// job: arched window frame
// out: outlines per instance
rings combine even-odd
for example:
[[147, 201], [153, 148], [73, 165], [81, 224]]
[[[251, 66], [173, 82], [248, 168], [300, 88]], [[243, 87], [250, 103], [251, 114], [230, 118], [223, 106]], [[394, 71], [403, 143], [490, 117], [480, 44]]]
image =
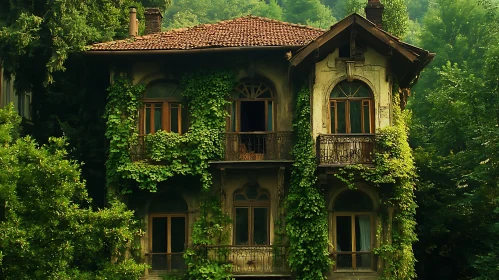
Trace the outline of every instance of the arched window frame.
[[[350, 270], [359, 271], [374, 271], [376, 267], [375, 264], [375, 256], [373, 252], [373, 249], [375, 245], [375, 220], [376, 216], [373, 198], [363, 191], [357, 190], [345, 189], [335, 196], [332, 207], [332, 219], [331, 223], [333, 228], [333, 254], [335, 262], [334, 269], [336, 271], [346, 271]], [[371, 206], [370, 210], [366, 209], [358, 209], [339, 210], [336, 208], [338, 202], [346, 192], [356, 192], [360, 195], [369, 200]], [[360, 217], [369, 217], [369, 250], [359, 250], [357, 246], [357, 237], [362, 238], [360, 235]], [[340, 225], [339, 218], [344, 222], [349, 220], [350, 226], [349, 230], [351, 250], [347, 250], [341, 249], [338, 242], [339, 230]], [[358, 259], [360, 259], [360, 268], [358, 264]], [[346, 263], [350, 263], [350, 265], [343, 265]]]
[[[189, 122], [188, 110], [182, 103], [181, 89], [178, 83], [168, 80], [161, 79], [150, 82], [147, 86], [142, 98], [143, 105], [139, 113], [139, 134], [141, 135], [152, 134], [160, 130], [171, 132], [175, 132], [183, 135], [188, 130]], [[171, 88], [165, 88], [165, 92], [164, 96], [156, 97], [148, 97], [148, 92], [153, 87], [162, 84], [168, 85]], [[159, 109], [159, 113], [157, 116], [156, 113]], [[155, 123], [159, 120], [159, 124]]]
[[[336, 84], [330, 94], [329, 101], [329, 130], [331, 134], [371, 134], [375, 132], [374, 96], [369, 86], [360, 80], [355, 80], [349, 83], [346, 79]], [[351, 105], [360, 102], [360, 131], [352, 131], [351, 109]], [[343, 106], [344, 114], [345, 129], [343, 131], [339, 124], [341, 117], [340, 107]], [[369, 96], [356, 96], [362, 89]], [[341, 93], [344, 96], [332, 96], [337, 92]]]
[[[173, 271], [185, 269], [184, 268], [183, 254], [187, 248], [188, 240], [188, 227], [189, 223], [187, 214], [188, 210], [187, 202], [179, 195], [175, 195], [175, 199], [181, 199], [186, 208], [179, 210], [177, 209], [151, 210], [151, 204], [149, 205], [148, 224], [148, 243], [149, 253], [147, 254], [149, 258], [149, 264], [153, 270], [160, 270]], [[182, 226], [174, 226], [174, 219], [178, 222], [183, 221], [184, 245], [182, 250], [173, 247], [180, 245], [181, 233], [179, 237], [179, 230], [182, 230]], [[154, 246], [155, 237], [164, 242], [166, 246], [163, 251], [159, 252], [155, 251]], [[167, 197], [168, 194], [162, 193], [164, 194], [157, 194], [151, 203], [157, 202], [165, 204], [165, 206], [169, 206], [167, 199], [161, 202], [159, 198]], [[158, 233], [155, 224], [165, 222], [164, 235], [157, 236]]]
[[[248, 79], [249, 78], [243, 79], [234, 87], [231, 98], [231, 102], [229, 110], [230, 116], [227, 131], [232, 132], [241, 132], [241, 102], [256, 101], [261, 101], [265, 102], [265, 131], [270, 132], [275, 130], [276, 111], [275, 90], [271, 83], [261, 76], [256, 78]], [[270, 96], [265, 96], [267, 92]]]
[[[237, 246], [265, 246], [270, 244], [270, 194], [265, 190], [256, 184], [246, 184], [243, 188], [236, 190], [233, 194], [233, 236], [234, 234], [233, 244]], [[265, 220], [256, 226], [260, 227], [264, 226], [266, 230], [265, 231], [265, 242], [259, 242], [255, 240], [255, 226], [259, 220], [255, 218], [257, 209], [265, 209], [266, 214], [261, 216], [261, 217], [265, 216]], [[238, 228], [238, 218], [242, 214], [244, 217], [244, 209], [247, 209], [247, 234], [241, 233]], [[247, 195], [248, 189], [254, 187], [257, 191], [257, 197], [251, 200]], [[243, 236], [247, 235], [247, 242], [238, 241], [238, 232]], [[246, 200], [236, 200], [236, 196], [240, 195], [244, 196]], [[238, 215], [238, 210], [242, 210], [240, 215]], [[265, 197], [266, 195], [266, 199], [261, 199]]]

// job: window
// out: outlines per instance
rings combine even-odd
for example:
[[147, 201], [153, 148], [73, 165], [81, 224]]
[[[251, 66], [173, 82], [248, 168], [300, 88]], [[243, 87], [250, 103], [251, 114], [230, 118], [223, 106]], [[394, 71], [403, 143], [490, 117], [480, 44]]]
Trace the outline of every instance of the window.
[[274, 94], [272, 89], [267, 83], [256, 80], [242, 80], [235, 88], [233, 92], [233, 101], [230, 110], [230, 132], [253, 132], [274, 131]]
[[330, 130], [332, 134], [343, 133], [373, 133], [374, 129], [374, 104], [371, 92], [367, 86], [364, 83], [357, 81], [350, 82], [344, 81], [336, 85], [330, 96]]
[[270, 197], [268, 193], [260, 188], [258, 185], [248, 185], [242, 189], [236, 191], [233, 198], [234, 212], [234, 245], [269, 245], [269, 213]]
[[180, 89], [178, 85], [174, 83], [166, 81], [158, 81], [152, 83], [147, 86], [143, 101], [144, 106], [141, 112], [140, 131], [141, 135], [145, 134], [154, 133], [160, 130], [182, 134], [188, 130], [189, 123], [188, 120], [188, 111], [181, 103], [182, 98]]
[[183, 254], [186, 248], [187, 240], [187, 205], [180, 195], [170, 194], [160, 194], [154, 199], [149, 208], [149, 248], [150, 264], [153, 270], [181, 271], [185, 269], [185, 264], [183, 258]]
[[333, 242], [334, 246], [335, 266], [335, 270], [374, 270], [374, 256], [372, 252], [374, 236], [373, 228], [373, 214], [374, 208], [371, 198], [366, 194], [360, 191], [354, 190], [346, 190], [339, 195], [334, 202], [333, 227], [334, 237]]

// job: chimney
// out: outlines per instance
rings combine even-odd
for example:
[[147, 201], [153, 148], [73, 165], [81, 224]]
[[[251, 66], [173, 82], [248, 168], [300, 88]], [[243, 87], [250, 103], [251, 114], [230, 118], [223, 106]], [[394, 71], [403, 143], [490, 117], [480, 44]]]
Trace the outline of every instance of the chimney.
[[129, 35], [130, 37], [134, 37], [138, 35], [138, 27], [137, 12], [135, 7], [130, 7], [130, 11], [129, 26]]
[[367, 6], [365, 8], [366, 18], [370, 21], [374, 23], [378, 28], [382, 29], [382, 19], [384, 7], [383, 4], [381, 4], [379, 0], [368, 0]]
[[144, 13], [145, 17], [145, 34], [149, 34], [154, 33], [161, 32], [162, 16], [161, 12], [159, 8], [146, 8]]

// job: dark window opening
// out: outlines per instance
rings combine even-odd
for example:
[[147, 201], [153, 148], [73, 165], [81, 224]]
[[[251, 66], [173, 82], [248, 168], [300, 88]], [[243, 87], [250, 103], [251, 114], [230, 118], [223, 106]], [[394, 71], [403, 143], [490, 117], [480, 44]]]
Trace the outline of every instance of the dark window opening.
[[348, 43], [339, 48], [339, 57], [342, 58], [349, 58], [351, 57], [350, 50], [350, 44]]
[[241, 132], [251, 132], [266, 131], [265, 122], [265, 101], [241, 101]]

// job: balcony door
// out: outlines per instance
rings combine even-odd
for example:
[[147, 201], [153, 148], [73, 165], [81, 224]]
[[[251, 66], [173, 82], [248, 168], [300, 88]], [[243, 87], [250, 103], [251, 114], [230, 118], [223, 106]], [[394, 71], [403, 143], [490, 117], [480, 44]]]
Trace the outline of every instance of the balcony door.
[[161, 194], [154, 199], [149, 208], [149, 246], [150, 264], [153, 270], [180, 271], [184, 270], [185, 266], [183, 258], [183, 254], [186, 248], [187, 242], [187, 205], [181, 196], [176, 194]]

